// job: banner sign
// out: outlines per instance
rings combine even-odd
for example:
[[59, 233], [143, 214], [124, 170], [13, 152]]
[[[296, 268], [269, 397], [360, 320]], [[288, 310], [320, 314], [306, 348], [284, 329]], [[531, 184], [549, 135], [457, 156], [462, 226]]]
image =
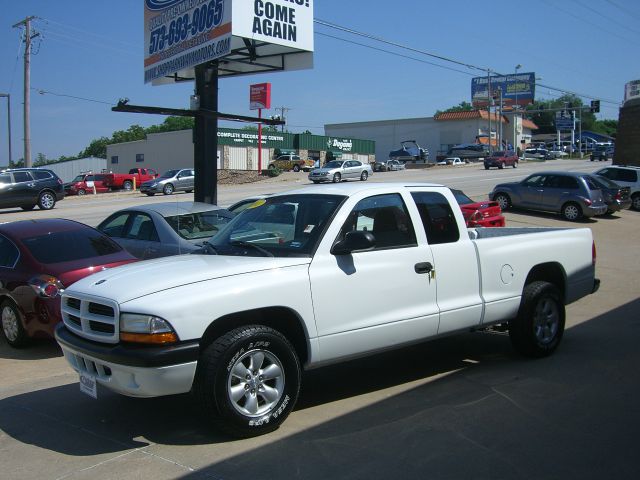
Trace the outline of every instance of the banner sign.
[[250, 85], [250, 110], [263, 109], [270, 109], [271, 97], [271, 83], [262, 83], [260, 84], [256, 84]]
[[472, 103], [474, 107], [487, 107], [489, 97], [495, 98], [494, 104], [498, 104], [501, 91], [503, 106], [511, 106], [516, 104], [523, 106], [533, 103], [535, 99], [535, 72], [529, 73], [522, 73], [499, 76], [483, 77], [476, 77], [472, 79], [471, 92]]
[[272, 44], [287, 46], [300, 50], [312, 52], [314, 47], [313, 24], [313, 0], [233, 0], [233, 35], [250, 39], [257, 42], [262, 41]]
[[144, 36], [145, 42], [144, 79], [145, 83], [229, 54], [232, 34], [232, 0], [144, 0]]
[[640, 98], [640, 80], [635, 80], [625, 84], [625, 89], [624, 102], [626, 102], [633, 99]]

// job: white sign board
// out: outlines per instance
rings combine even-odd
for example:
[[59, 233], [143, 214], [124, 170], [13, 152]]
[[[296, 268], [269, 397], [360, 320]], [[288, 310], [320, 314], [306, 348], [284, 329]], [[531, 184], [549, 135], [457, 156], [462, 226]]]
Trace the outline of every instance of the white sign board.
[[231, 0], [144, 0], [144, 37], [145, 41], [144, 78], [145, 84], [153, 80], [223, 56], [229, 53], [231, 41]]
[[[197, 65], [228, 56], [240, 45], [244, 47], [244, 38], [259, 44], [265, 42], [291, 52], [313, 52], [313, 0], [144, 0], [144, 36], [145, 42], [144, 79], [146, 83], [192, 69]], [[287, 65], [284, 70], [293, 68]], [[246, 73], [252, 73], [250, 68]]]
[[637, 80], [626, 83], [625, 88], [625, 92], [624, 101], [626, 102], [630, 100], [640, 98], [640, 80]]

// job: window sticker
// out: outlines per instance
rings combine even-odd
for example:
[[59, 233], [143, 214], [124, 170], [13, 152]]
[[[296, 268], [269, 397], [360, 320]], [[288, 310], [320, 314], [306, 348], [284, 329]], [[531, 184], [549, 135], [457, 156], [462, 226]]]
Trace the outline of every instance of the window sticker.
[[251, 209], [259, 207], [265, 204], [267, 200], [263, 199], [259, 199], [252, 204], [247, 207], [247, 209]]
[[308, 234], [312, 232], [315, 227], [315, 225], [306, 225], [303, 231], [306, 234]]

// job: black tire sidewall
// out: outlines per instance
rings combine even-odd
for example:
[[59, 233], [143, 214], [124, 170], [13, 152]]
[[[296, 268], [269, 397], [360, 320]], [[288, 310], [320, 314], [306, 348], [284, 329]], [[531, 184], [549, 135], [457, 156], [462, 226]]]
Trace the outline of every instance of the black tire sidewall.
[[[525, 286], [518, 315], [514, 321], [510, 322], [509, 333], [514, 348], [523, 355], [533, 357], [544, 357], [553, 353], [561, 341], [564, 333], [566, 314], [559, 290], [551, 282], [537, 281]], [[552, 299], [556, 304], [560, 318], [557, 332], [555, 337], [551, 342], [543, 344], [539, 342], [535, 334], [534, 316], [537, 305], [545, 299]]]
[[[292, 410], [298, 398], [301, 380], [300, 365], [292, 345], [279, 333], [269, 327], [255, 326], [237, 328], [225, 335], [209, 346], [202, 358], [203, 364], [198, 378], [201, 404], [215, 424], [231, 435], [243, 438], [259, 435], [275, 430], [286, 418]], [[240, 356], [257, 349], [264, 350], [276, 356], [284, 368], [285, 385], [283, 393], [277, 405], [268, 413], [260, 417], [249, 417], [238, 412], [230, 400], [227, 392], [230, 370]]]

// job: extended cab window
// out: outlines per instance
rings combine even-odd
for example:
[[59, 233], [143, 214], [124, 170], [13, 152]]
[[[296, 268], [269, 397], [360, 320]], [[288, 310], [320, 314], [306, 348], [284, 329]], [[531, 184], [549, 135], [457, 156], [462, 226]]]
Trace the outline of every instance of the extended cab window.
[[369, 231], [374, 235], [376, 242], [376, 249], [405, 247], [417, 245], [414, 228], [404, 202], [399, 194], [386, 194], [369, 197], [358, 202], [350, 214], [342, 228], [338, 240], [342, 240], [349, 231]]
[[411, 192], [420, 214], [427, 238], [429, 244], [435, 244], [450, 243], [458, 241], [460, 236], [456, 219], [449, 202], [442, 194], [435, 192]]

